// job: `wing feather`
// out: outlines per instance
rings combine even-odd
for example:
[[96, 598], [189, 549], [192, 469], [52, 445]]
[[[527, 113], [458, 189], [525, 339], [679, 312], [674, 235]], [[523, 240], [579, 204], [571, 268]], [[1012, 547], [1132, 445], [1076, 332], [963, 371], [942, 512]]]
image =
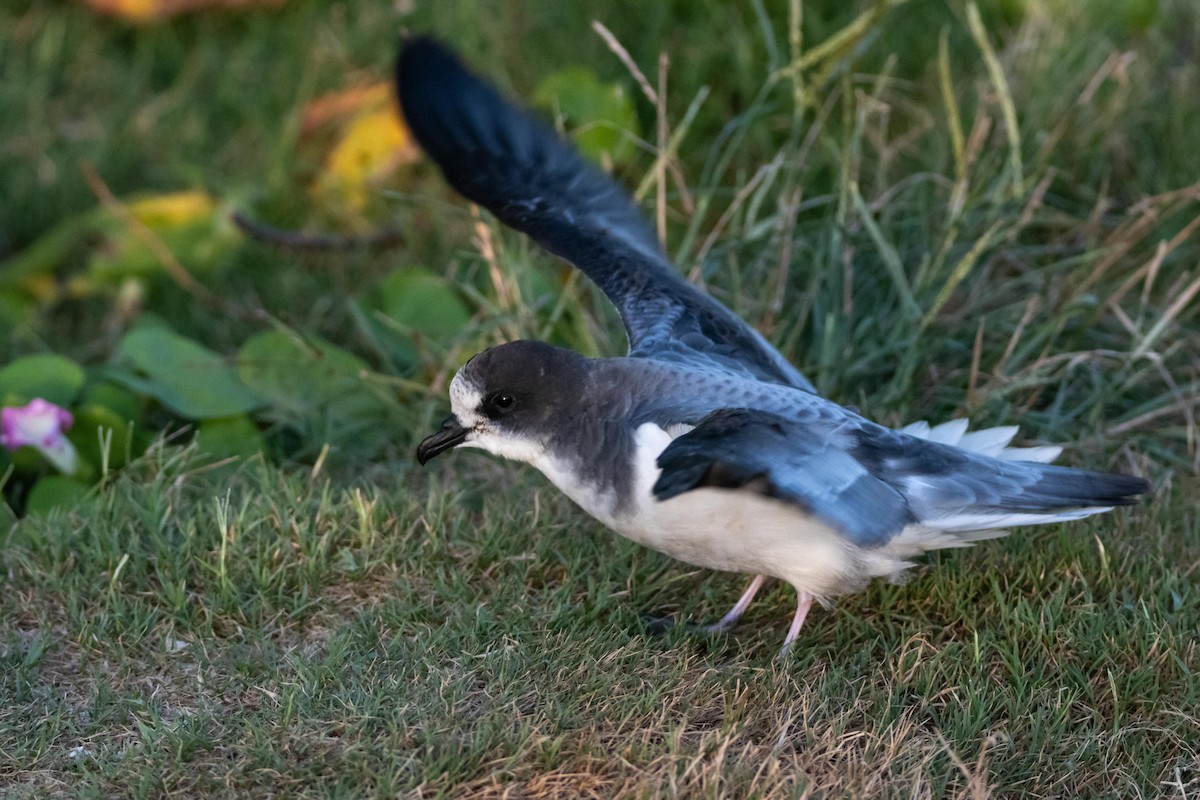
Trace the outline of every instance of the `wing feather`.
[[[1051, 466], [1033, 459], [1008, 461], [935, 440], [963, 441], [966, 422], [931, 428], [920, 424], [898, 432], [861, 420], [843, 419], [837, 426], [806, 425], [775, 413], [756, 409], [728, 408], [709, 413], [694, 429], [672, 441], [657, 458], [661, 473], [652, 491], [661, 501], [703, 486], [758, 492], [788, 502], [832, 526], [853, 544], [866, 548], [887, 544], [910, 524], [962, 535], [1009, 526], [1072, 520], [1136, 502], [1135, 496], [1149, 490], [1149, 484], [1141, 478]], [[978, 440], [990, 452], [1012, 439], [1010, 430], [998, 430]]]
[[586, 273], [615, 305], [626, 328], [632, 356], [717, 367], [721, 370], [812, 392], [814, 387], [760, 335], [716, 300], [687, 283], [667, 258], [640, 209], [610, 177], [589, 163], [574, 148], [528, 112], [507, 102], [492, 86], [465, 68], [454, 54], [430, 38], [414, 38], [403, 45], [397, 69], [397, 87], [402, 110], [412, 134], [456, 190]]

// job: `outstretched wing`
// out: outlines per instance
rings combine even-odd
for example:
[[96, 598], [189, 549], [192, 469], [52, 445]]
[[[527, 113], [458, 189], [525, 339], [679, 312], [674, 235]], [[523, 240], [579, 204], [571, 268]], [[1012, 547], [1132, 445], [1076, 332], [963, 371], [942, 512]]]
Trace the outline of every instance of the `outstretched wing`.
[[492, 86], [466, 69], [453, 53], [429, 38], [415, 38], [403, 44], [397, 70], [398, 94], [406, 121], [415, 138], [459, 193], [491, 211], [504, 223], [529, 235], [546, 249], [578, 267], [594, 281], [616, 307], [627, 330], [631, 356], [715, 364], [723, 369], [813, 392], [813, 386], [754, 330], [724, 306], [686, 282], [666, 257], [639, 209], [621, 188], [531, 114], [506, 102]]
[[658, 457], [661, 474], [652, 491], [661, 501], [704, 486], [754, 491], [792, 504], [838, 530], [846, 539], [863, 548], [884, 545], [911, 524], [957, 534], [1014, 526], [1074, 519], [1136, 502], [1134, 496], [1148, 490], [1148, 484], [1140, 478], [1057, 467], [1030, 461], [1005, 461], [867, 423], [847, 421], [831, 430], [805, 426], [768, 411], [724, 408], [707, 416], [692, 430], [671, 442]]

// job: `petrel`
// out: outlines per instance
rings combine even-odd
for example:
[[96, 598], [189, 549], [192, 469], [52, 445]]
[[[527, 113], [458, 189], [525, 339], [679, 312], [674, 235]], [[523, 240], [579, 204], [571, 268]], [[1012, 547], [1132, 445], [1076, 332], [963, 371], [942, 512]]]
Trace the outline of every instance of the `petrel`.
[[538, 341], [514, 341], [478, 353], [459, 370], [449, 387], [452, 413], [417, 449], [420, 464], [454, 447], [472, 447], [534, 466], [585, 511], [615, 532], [692, 565], [755, 575], [744, 595], [714, 629], [731, 628], [769, 576], [786, 581], [797, 589], [797, 608], [784, 642], [784, 652], [796, 638], [812, 603], [856, 591], [874, 577], [897, 579], [923, 551], [958, 546], [1003, 534], [1006, 527], [1079, 519], [1130, 503], [1150, 487], [1142, 478], [1049, 466], [1061, 447], [1010, 448], [1015, 426], [968, 432], [966, 420], [892, 430], [816, 394], [812, 384], [759, 334], [724, 306], [682, 279], [634, 202], [608, 177], [530, 113], [511, 104], [443, 46], [427, 37], [403, 43], [397, 70], [399, 100], [410, 131], [458, 192], [583, 271], [616, 306], [628, 334], [628, 355], [594, 359]]

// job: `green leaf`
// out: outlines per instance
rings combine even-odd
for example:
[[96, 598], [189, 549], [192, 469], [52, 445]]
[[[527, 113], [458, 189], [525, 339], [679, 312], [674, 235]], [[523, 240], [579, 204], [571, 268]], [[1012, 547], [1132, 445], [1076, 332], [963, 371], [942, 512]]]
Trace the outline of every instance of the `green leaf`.
[[110, 410], [125, 422], [138, 421], [141, 417], [140, 401], [138, 396], [126, 388], [110, 381], [98, 381], [87, 384], [79, 400], [80, 405], [90, 405], [101, 406]]
[[585, 68], [577, 67], [555, 72], [543, 80], [533, 95], [533, 103], [563, 117], [577, 146], [589, 158], [602, 162], [606, 153], [613, 161], [618, 161], [632, 150], [625, 131], [637, 136], [637, 118], [632, 100], [621, 83], [602, 83], [593, 72]]
[[[162, 259], [136, 231], [123, 227], [110, 234], [103, 247], [94, 248], [88, 261], [87, 277], [97, 285], [116, 286], [129, 277], [147, 278], [163, 273]], [[204, 274], [225, 258], [238, 243], [238, 239], [232, 237], [211, 218], [170, 227], [156, 232], [163, 245], [195, 274]]]
[[352, 402], [362, 389], [362, 375], [369, 371], [367, 364], [357, 357], [317, 337], [305, 337], [302, 342], [283, 331], [272, 331], [254, 336], [244, 344], [238, 355], [238, 373], [242, 380], [277, 408], [303, 415], [314, 413], [318, 408], [331, 402]]
[[88, 493], [88, 487], [74, 480], [61, 476], [47, 476], [37, 481], [31, 489], [26, 502], [26, 514], [44, 514], [54, 509], [71, 507], [79, 503]]
[[185, 418], [199, 420], [234, 416], [262, 407], [263, 399], [240, 380], [236, 370], [216, 353], [163, 327], [145, 326], [128, 333], [117, 350], [117, 368], [110, 373], [110, 377], [135, 392], [152, 396], [173, 412]]
[[70, 406], [84, 384], [85, 375], [82, 367], [67, 358], [51, 354], [22, 357], [0, 369], [0, 406], [23, 405], [38, 397], [60, 406]]
[[317, 337], [306, 337], [302, 340], [282, 331], [273, 331], [252, 337], [239, 352], [238, 372], [244, 382], [269, 401], [274, 416], [300, 431], [310, 444], [331, 442], [364, 452], [375, 453], [383, 440], [379, 430], [386, 425], [394, 408], [389, 394], [368, 380], [370, 369], [361, 359]]
[[469, 323], [471, 313], [458, 294], [445, 279], [420, 268], [396, 271], [384, 280], [380, 287], [380, 309], [387, 315], [407, 328], [433, 338], [446, 338], [459, 333]]
[[88, 234], [94, 232], [103, 213], [100, 209], [93, 209], [65, 219], [52, 228], [18, 254], [0, 262], [0, 287], [18, 287], [33, 295], [46, 298], [45, 284], [53, 284], [53, 271], [68, 259], [72, 252]]
[[248, 416], [240, 416], [203, 421], [199, 426], [197, 439], [201, 451], [220, 459], [234, 457], [244, 458], [256, 455], [265, 449], [265, 442], [258, 428]]
[[103, 451], [107, 446], [107, 464], [110, 470], [126, 465], [129, 455], [135, 456], [141, 453], [132, 440], [132, 433], [127, 421], [110, 408], [98, 405], [83, 405], [74, 412], [74, 424], [67, 437], [75, 447], [81, 459], [93, 469], [96, 476], [100, 475], [101, 467], [105, 464]]
[[25, 294], [14, 289], [0, 288], [0, 330], [7, 330], [12, 331], [29, 325], [35, 317], [37, 308], [36, 303]]
[[398, 324], [388, 338], [394, 340], [395, 355], [400, 363], [412, 363], [418, 360], [422, 343], [429, 342], [446, 345], [466, 328], [471, 318], [470, 311], [455, 289], [443, 278], [423, 269], [409, 268], [394, 272], [380, 284], [376, 308]]

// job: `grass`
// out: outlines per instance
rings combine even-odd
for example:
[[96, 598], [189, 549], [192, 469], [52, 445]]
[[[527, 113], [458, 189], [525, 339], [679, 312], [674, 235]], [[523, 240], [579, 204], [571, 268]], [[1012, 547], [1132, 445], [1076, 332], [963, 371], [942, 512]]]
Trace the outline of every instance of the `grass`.
[[[22, 250], [57, 221], [97, 204], [76, 165], [91, 162], [116, 195], [202, 186], [264, 219], [301, 228], [398, 225], [406, 241], [400, 252], [291, 253], [247, 243], [203, 282], [225, 303], [219, 314], [167, 279], [148, 283], [145, 309], [223, 353], [272, 323], [328, 337], [388, 371], [346, 302], [398, 267], [429, 265], [469, 289], [477, 310], [471, 329], [400, 376], [432, 389], [399, 388], [384, 455], [364, 464], [341, 442], [321, 461], [211, 463], [191, 443], [161, 442], [70, 511], [19, 520], [0, 539], [0, 797], [354, 797], [1197, 796], [1200, 792], [1200, 693], [1196, 409], [1200, 385], [1197, 240], [1200, 111], [1191, 98], [1200, 25], [1185, 0], [1166, 0], [1147, 30], [1032, 1], [1015, 19], [986, 3], [978, 25], [958, 6], [917, 0], [865, 22], [860, 41], [789, 74], [794, 42], [809, 54], [873, 5], [805, 4], [801, 27], [775, 6], [599, 4], [594, 8], [439, 4], [396, 20], [389, 5], [293, 3], [280, 12], [205, 13], [138, 30], [78, 8], [28, 3], [0, 11], [14, 44], [0, 54], [0, 256]], [[1067, 461], [1149, 475], [1157, 492], [1141, 507], [1066, 526], [1027, 529], [967, 551], [935, 554], [906, 586], [877, 585], [814, 615], [786, 663], [772, 660], [794, 603], [789, 589], [769, 590], [731, 636], [655, 630], [655, 618], [712, 620], [735, 600], [742, 580], [690, 569], [607, 533], [531, 473], [466, 452], [419, 471], [410, 449], [437, 417], [453, 363], [492, 340], [542, 335], [591, 353], [619, 353], [622, 334], [601, 298], [518, 238], [489, 223], [495, 257], [471, 245], [475, 221], [423, 167], [352, 222], [316, 207], [303, 189], [320, 164], [295, 143], [302, 103], [357, 76], [385, 76], [398, 26], [441, 31], [498, 81], [526, 95], [550, 71], [581, 64], [638, 89], [587, 22], [600, 18], [651, 78], [660, 48], [671, 56], [665, 118], [675, 126], [704, 85], [710, 90], [679, 146], [680, 185], [665, 187], [668, 246], [692, 276], [760, 327], [829, 395], [888, 423], [966, 415], [982, 425], [1019, 421], [1030, 439], [1072, 442]], [[45, 350], [103, 362], [123, 321], [109, 298], [57, 302], [0, 341], [0, 359]], [[654, 171], [649, 150], [619, 168], [630, 187]], [[656, 109], [642, 105], [643, 130], [654, 131]]]

